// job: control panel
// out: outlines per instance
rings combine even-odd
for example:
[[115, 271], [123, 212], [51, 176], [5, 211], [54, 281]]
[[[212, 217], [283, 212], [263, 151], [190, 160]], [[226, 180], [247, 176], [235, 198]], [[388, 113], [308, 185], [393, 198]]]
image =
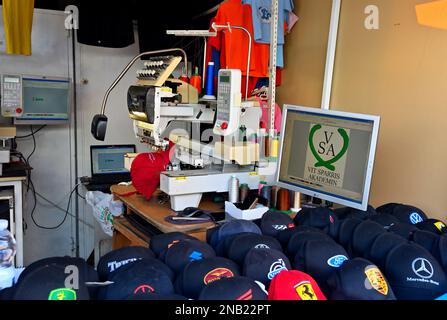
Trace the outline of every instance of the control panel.
[[223, 69], [219, 71], [218, 84], [217, 115], [216, 122], [213, 130], [216, 135], [227, 136], [237, 132], [239, 125], [239, 117], [241, 109], [241, 101], [242, 97], [241, 92], [241, 81], [242, 75], [240, 70], [232, 69]]
[[23, 105], [22, 98], [23, 92], [22, 81], [22, 77], [18, 75], [1, 75], [1, 113], [3, 117], [18, 117], [22, 116], [23, 110]]

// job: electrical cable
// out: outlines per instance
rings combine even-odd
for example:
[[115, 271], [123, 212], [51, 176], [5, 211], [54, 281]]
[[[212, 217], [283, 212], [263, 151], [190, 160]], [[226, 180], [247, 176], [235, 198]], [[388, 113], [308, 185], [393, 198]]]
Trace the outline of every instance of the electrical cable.
[[[30, 134], [22, 136], [16, 136], [15, 139], [23, 139], [31, 137], [33, 134], [33, 133], [30, 133]], [[34, 132], [35, 135], [37, 133], [47, 126], [48, 125], [43, 125], [35, 131]]]

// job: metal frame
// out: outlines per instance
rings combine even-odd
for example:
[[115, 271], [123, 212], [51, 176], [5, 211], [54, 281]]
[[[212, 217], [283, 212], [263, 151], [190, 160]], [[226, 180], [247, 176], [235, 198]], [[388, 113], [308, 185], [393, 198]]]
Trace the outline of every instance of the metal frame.
[[[366, 211], [368, 204], [373, 169], [380, 125], [380, 117], [378, 116], [367, 115], [320, 109], [289, 105], [284, 105], [283, 116], [281, 142], [278, 162], [279, 164], [275, 179], [277, 186], [312, 196], [350, 207]], [[371, 144], [369, 154], [368, 163], [364, 185], [363, 195], [361, 205], [355, 202], [342, 199], [315, 191], [315, 192], [286, 183], [279, 180], [284, 145], [285, 129], [287, 121], [288, 111], [301, 111], [323, 115], [338, 116], [361, 120], [373, 121], [374, 123], [371, 139]]]

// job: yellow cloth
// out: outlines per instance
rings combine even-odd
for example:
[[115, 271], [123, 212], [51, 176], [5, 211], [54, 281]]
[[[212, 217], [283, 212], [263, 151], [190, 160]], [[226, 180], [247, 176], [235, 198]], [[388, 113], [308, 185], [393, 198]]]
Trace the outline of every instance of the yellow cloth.
[[434, 1], [426, 3], [421, 4], [416, 6], [416, 11], [417, 15], [418, 23], [422, 25], [434, 28], [443, 29], [447, 29], [447, 0], [442, 0], [440, 1]]
[[3, 0], [3, 13], [6, 41], [6, 53], [9, 54], [31, 55], [31, 37], [33, 18], [34, 4], [34, 0]]

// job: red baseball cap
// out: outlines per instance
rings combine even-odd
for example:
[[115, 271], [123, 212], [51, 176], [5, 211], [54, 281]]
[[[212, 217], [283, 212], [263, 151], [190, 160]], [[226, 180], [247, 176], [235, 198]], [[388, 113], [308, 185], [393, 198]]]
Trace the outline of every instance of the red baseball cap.
[[273, 278], [270, 285], [268, 293], [268, 300], [327, 300], [314, 279], [308, 274], [295, 270], [283, 271]]
[[170, 142], [168, 150], [150, 153], [141, 153], [133, 160], [130, 172], [133, 185], [138, 192], [143, 195], [149, 200], [159, 184], [160, 180], [160, 173], [166, 170], [166, 168], [170, 161], [174, 150], [174, 143]]

